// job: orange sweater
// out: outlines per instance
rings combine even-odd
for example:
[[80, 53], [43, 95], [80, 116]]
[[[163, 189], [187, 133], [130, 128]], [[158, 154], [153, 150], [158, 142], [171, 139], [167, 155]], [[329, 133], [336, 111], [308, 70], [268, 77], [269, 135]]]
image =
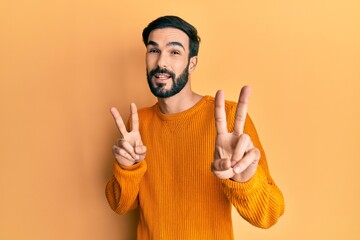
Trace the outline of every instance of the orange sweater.
[[[239, 183], [229, 180], [220, 180], [213, 175], [210, 167], [213, 160], [216, 131], [214, 119], [214, 97], [206, 96], [189, 110], [175, 114], [162, 114], [158, 104], [139, 111], [140, 130], [143, 142], [148, 150], [145, 160], [131, 167], [121, 167], [115, 160], [113, 176], [106, 186], [106, 195], [111, 208], [119, 214], [124, 214], [138, 206], [140, 207], [140, 217], [137, 234], [139, 239], [169, 239], [173, 240], [204, 239], [233, 239], [233, 233], [231, 215], [231, 204], [233, 204], [241, 216], [253, 225], [263, 228], [267, 228], [275, 224], [284, 211], [284, 203], [282, 194], [273, 181], [269, 173], [264, 152], [251, 119], [247, 117], [244, 133], [249, 134], [254, 144], [261, 152], [261, 157], [256, 174], [247, 183]], [[236, 103], [227, 101], [226, 106], [228, 125], [233, 127], [236, 108]]]

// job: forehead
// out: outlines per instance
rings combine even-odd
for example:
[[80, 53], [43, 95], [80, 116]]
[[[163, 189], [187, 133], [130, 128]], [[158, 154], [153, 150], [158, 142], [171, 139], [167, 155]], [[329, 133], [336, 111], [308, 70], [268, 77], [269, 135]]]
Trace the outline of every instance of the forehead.
[[189, 38], [186, 33], [181, 30], [174, 28], [163, 28], [161, 29], [156, 29], [152, 31], [151, 32], [148, 39], [148, 42], [152, 41], [155, 42], [161, 46], [165, 46], [169, 43], [174, 42], [178, 42], [182, 44], [185, 48], [185, 49], [189, 49]]

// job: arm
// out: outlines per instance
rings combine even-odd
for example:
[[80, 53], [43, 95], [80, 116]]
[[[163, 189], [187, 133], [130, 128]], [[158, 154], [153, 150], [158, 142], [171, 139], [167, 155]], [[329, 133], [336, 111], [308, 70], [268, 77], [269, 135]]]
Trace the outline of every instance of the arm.
[[266, 156], [260, 142], [254, 125], [250, 117], [247, 115], [244, 132], [246, 132], [250, 137], [254, 145], [260, 152], [260, 159], [255, 174], [246, 182], [237, 182], [230, 179], [222, 179], [222, 186], [225, 194], [229, 200], [235, 207], [240, 215], [250, 223], [255, 226], [262, 228], [268, 228], [275, 224], [284, 212], [284, 201], [283, 196], [280, 190], [272, 179], [268, 168]]
[[114, 166], [113, 175], [109, 181], [106, 186], [106, 196], [109, 204], [112, 209], [116, 212], [120, 214], [124, 214], [136, 208], [138, 204], [138, 199], [139, 185], [141, 180], [147, 169], [146, 163], [147, 162], [143, 161], [130, 167], [125, 168], [120, 166], [118, 162], [114, 162]]
[[117, 140], [113, 148], [113, 152], [116, 159], [114, 166], [113, 175], [106, 187], [106, 196], [110, 206], [115, 211], [120, 214], [123, 214], [137, 207], [138, 201], [139, 184], [147, 169], [146, 162], [144, 160], [146, 153], [146, 147], [143, 145], [139, 131], [139, 123], [137, 109], [135, 104], [131, 104], [131, 125], [132, 130], [128, 132], [120, 115], [116, 108], [112, 108], [111, 111], [118, 128], [120, 132], [121, 138]]
[[234, 205], [241, 216], [252, 224], [259, 227], [267, 228], [275, 224], [284, 211], [284, 202], [282, 194], [271, 179], [267, 165], [265, 154], [259, 140], [254, 126], [247, 114], [247, 107], [250, 91], [250, 87], [244, 87], [241, 91], [236, 111], [233, 108], [230, 112], [230, 128], [231, 132], [228, 131], [224, 102], [224, 97], [221, 91], [217, 93], [215, 101], [215, 119], [217, 132], [214, 161], [212, 164], [212, 169], [214, 174], [221, 179], [224, 192], [228, 198]]

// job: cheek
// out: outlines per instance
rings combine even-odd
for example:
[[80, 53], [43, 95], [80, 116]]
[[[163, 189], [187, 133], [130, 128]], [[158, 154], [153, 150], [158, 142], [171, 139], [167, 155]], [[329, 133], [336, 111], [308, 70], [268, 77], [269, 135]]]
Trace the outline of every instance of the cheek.
[[184, 62], [180, 62], [175, 65], [174, 66], [175, 70], [176, 68], [176, 72], [175, 72], [177, 76], [178, 76], [183, 73], [186, 68], [187, 68], [187, 61], [182, 61]]
[[154, 70], [155, 62], [156, 64], [156, 59], [152, 56], [148, 56], [148, 54], [145, 59], [146, 66], [150, 72], [153, 68]]

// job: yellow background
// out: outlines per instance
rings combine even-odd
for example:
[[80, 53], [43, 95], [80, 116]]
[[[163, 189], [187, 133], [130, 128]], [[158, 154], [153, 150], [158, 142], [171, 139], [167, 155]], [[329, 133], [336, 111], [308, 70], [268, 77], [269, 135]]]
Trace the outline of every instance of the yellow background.
[[105, 199], [104, 187], [111, 173], [112, 156], [111, 147], [118, 134], [109, 111], [110, 106], [117, 106], [123, 115], [127, 116], [130, 102], [136, 102], [140, 108], [153, 104], [156, 100], [149, 91], [145, 78], [144, 47], [141, 41], [141, 32], [147, 23], [159, 16], [169, 14], [179, 15], [196, 26], [202, 39], [198, 67], [193, 77], [193, 89], [202, 94], [213, 95], [218, 88], [224, 89], [227, 99], [237, 100], [241, 85], [250, 84], [253, 89], [249, 111], [256, 125], [267, 155], [272, 176], [285, 195], [286, 213], [275, 226], [268, 230], [256, 229], [243, 220], [234, 212], [235, 239], [337, 239], [360, 239], [360, 206], [360, 156], [359, 152], [360, 134], [360, 2], [356, 0], [334, 1], [198, 1], [191, 0], [127, 1], [48, 1], [42, 0], [28, 1], [4, 0], [0, 5], [0, 239], [132, 239], [135, 231], [136, 212], [121, 217], [112, 212]]

